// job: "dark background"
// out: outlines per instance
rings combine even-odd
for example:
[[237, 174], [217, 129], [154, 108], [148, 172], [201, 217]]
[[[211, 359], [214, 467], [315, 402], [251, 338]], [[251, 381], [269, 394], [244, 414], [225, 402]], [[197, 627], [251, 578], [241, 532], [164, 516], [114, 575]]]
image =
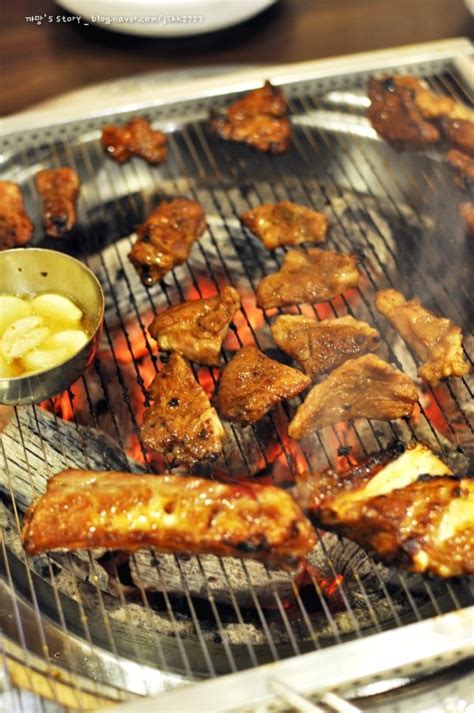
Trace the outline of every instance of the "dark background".
[[96, 28], [59, 23], [36, 25], [25, 22], [25, 15], [45, 13], [57, 15], [66, 12], [49, 0], [4, 0], [0, 27], [0, 63], [2, 82], [0, 93], [0, 115], [12, 113], [61, 93], [97, 82], [147, 71], [230, 63], [275, 63], [305, 60], [459, 36], [468, 36], [472, 29], [471, 18], [462, 0], [282, 0], [258, 17], [231, 29], [199, 37], [168, 40], [121, 35]]

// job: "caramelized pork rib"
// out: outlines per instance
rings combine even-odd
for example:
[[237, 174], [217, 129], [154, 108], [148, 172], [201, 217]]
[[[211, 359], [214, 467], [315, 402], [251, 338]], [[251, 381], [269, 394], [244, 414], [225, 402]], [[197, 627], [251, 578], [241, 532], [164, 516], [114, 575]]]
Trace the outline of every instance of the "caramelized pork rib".
[[296, 204], [289, 201], [283, 201], [276, 204], [265, 204], [243, 213], [241, 217], [242, 222], [261, 240], [267, 249], [273, 250], [280, 246], [289, 245], [298, 245], [304, 243], [323, 243], [326, 237], [328, 221], [325, 215], [301, 205]]
[[133, 551], [146, 547], [154, 547], [160, 552], [180, 554], [208, 554], [243, 557], [259, 560], [274, 566], [293, 567], [314, 548], [316, 539], [314, 530], [290, 495], [277, 487], [252, 484], [236, 485], [177, 475], [136, 475], [128, 473], [66, 470], [49, 479], [46, 493], [31, 506], [26, 516], [22, 534], [25, 550], [31, 555], [47, 551], [105, 548]]
[[382, 80], [370, 79], [368, 85], [368, 96], [371, 101], [371, 105], [368, 111], [368, 117], [377, 133], [389, 142], [399, 146], [407, 146], [415, 148], [437, 143], [440, 139], [440, 132], [436, 127], [424, 119], [416, 103], [412, 89], [402, 86], [398, 86], [392, 78]]
[[360, 275], [356, 267], [357, 259], [356, 255], [348, 255], [330, 251], [323, 251], [317, 248], [310, 248], [305, 252], [291, 249], [285, 256], [283, 264], [279, 271], [263, 278], [257, 288], [257, 304], [264, 309], [304, 303], [314, 303], [327, 301], [339, 295], [347, 289], [354, 287], [358, 284]]
[[456, 149], [451, 149], [446, 156], [446, 160], [462, 180], [460, 183], [461, 187], [470, 183], [474, 183], [474, 159], [466, 154]]
[[432, 386], [436, 386], [442, 378], [466, 375], [469, 371], [469, 366], [465, 360], [462, 347], [462, 335], [460, 327], [453, 324], [449, 319], [437, 317], [421, 305], [417, 299], [407, 301], [401, 293], [391, 289], [377, 291], [375, 302], [377, 310], [387, 318], [420, 359], [425, 362], [418, 372], [421, 378]]
[[157, 342], [160, 349], [164, 351], [173, 351], [199, 363], [211, 366], [218, 366], [220, 362], [220, 352], [231, 321], [240, 306], [240, 297], [236, 290], [227, 285], [217, 296], [185, 302], [181, 304], [166, 309], [155, 318], [149, 327], [150, 334]]
[[37, 190], [43, 200], [43, 219], [45, 231], [51, 238], [62, 238], [70, 232], [77, 222], [77, 212], [76, 207], [80, 183], [77, 173], [71, 168], [67, 167], [56, 169], [47, 169], [39, 171], [36, 175], [35, 180]]
[[442, 129], [446, 139], [456, 148], [465, 153], [473, 155], [474, 153], [474, 118], [472, 121], [468, 121], [460, 119], [450, 119], [446, 118], [441, 121]]
[[32, 236], [34, 228], [25, 211], [22, 193], [20, 188], [16, 183], [9, 181], [0, 181], [0, 250], [8, 249], [24, 245], [29, 242]]
[[431, 120], [445, 117], [453, 120], [462, 120], [474, 122], [474, 111], [452, 98], [445, 95], [433, 94], [423, 81], [412, 76], [397, 76], [393, 78], [395, 86], [410, 89], [413, 93], [415, 103], [424, 119]]
[[376, 350], [380, 342], [380, 334], [365, 322], [358, 321], [350, 316], [333, 319], [329, 319], [318, 322], [308, 317], [300, 315], [281, 315], [276, 319], [271, 328], [272, 334], [277, 346], [298, 362], [303, 368], [306, 374], [312, 379], [324, 373], [329, 372], [349, 359], [359, 356], [367, 352]]
[[150, 386], [152, 405], [145, 411], [141, 434], [146, 445], [157, 452], [163, 454], [173, 463], [184, 463], [191, 466], [203, 461], [215, 460], [222, 451], [222, 441], [225, 433], [222, 425], [204, 390], [196, 380], [190, 368], [180, 355], [172, 353], [167, 364], [161, 369]]
[[284, 399], [292, 398], [299, 393], [310, 384], [310, 379], [297, 370], [282, 364], [269, 358], [252, 345], [239, 350], [222, 372], [218, 388], [217, 404], [220, 415], [227, 420], [236, 421], [245, 425], [259, 420], [271, 409]]
[[136, 269], [144, 285], [151, 285], [161, 279], [174, 267], [183, 263], [188, 259], [193, 243], [202, 235], [206, 226], [204, 211], [199, 203], [185, 198], [177, 198], [168, 202], [162, 202], [137, 229], [138, 237], [129, 255], [130, 260]]
[[149, 121], [141, 117], [136, 117], [123, 126], [107, 125], [102, 132], [102, 144], [109, 156], [119, 163], [125, 163], [134, 156], [139, 156], [151, 164], [159, 164], [166, 160], [167, 154], [167, 138], [161, 131], [152, 129]]
[[211, 113], [210, 126], [222, 139], [237, 142], [245, 143], [259, 150], [276, 154], [286, 151], [289, 147], [291, 139], [291, 124], [285, 116], [287, 109], [286, 101], [281, 91], [267, 81], [263, 87], [253, 91], [227, 108], [225, 114]]
[[303, 403], [298, 409], [289, 427], [289, 436], [300, 439], [315, 431], [342, 421], [358, 418], [365, 418], [383, 420], [391, 420], [410, 415], [418, 398], [416, 387], [408, 377], [375, 355], [369, 354], [361, 357], [349, 360], [335, 370], [323, 381], [313, 387]]
[[394, 452], [392, 457], [375, 458], [351, 472], [339, 474], [329, 471], [319, 474], [298, 476], [297, 497], [315, 525], [343, 535], [355, 541], [387, 565], [396, 563], [413, 572], [428, 573], [443, 577], [449, 577], [474, 573], [474, 480], [456, 478], [445, 464], [423, 445], [417, 444], [398, 455]]

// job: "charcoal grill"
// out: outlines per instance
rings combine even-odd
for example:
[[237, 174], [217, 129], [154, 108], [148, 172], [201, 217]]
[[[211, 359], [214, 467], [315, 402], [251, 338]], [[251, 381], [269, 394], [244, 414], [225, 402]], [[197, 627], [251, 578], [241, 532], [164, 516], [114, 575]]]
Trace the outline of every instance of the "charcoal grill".
[[[372, 307], [374, 290], [388, 286], [419, 296], [426, 305], [457, 322], [467, 335], [472, 317], [470, 247], [456, 206], [466, 195], [456, 186], [438, 151], [399, 154], [378, 138], [365, 118], [367, 77], [396, 72], [424, 76], [432, 89], [469, 102], [469, 42], [457, 40], [285, 67], [265, 67], [159, 85], [153, 76], [117, 85], [89, 105], [58, 109], [54, 116], [39, 112], [4, 120], [0, 136], [2, 177], [20, 183], [36, 229], [33, 244], [63, 250], [85, 261], [101, 279], [106, 298], [105, 332], [95, 363], [73, 388], [44, 404], [1, 411], [0, 502], [0, 602], [3, 658], [10, 681], [69, 708], [87, 710], [126, 701], [124, 710], [138, 710], [138, 697], [160, 694], [149, 710], [257, 710], [266, 710], [276, 695], [302, 710], [317, 710], [321, 698], [334, 710], [351, 710], [345, 698], [374, 691], [367, 684], [376, 679], [379, 692], [468, 657], [473, 625], [472, 588], [467, 580], [440, 582], [378, 566], [353, 544], [323, 532], [307, 571], [297, 578], [238, 560], [162, 556], [149, 551], [127, 558], [100, 552], [26, 558], [18, 538], [23, 511], [53, 473], [65, 467], [158, 472], [165, 465], [147, 452], [139, 436], [139, 423], [147, 397], [146, 387], [157, 368], [156, 352], [145, 327], [162, 306], [215, 293], [222, 284], [233, 284], [243, 296], [243, 306], [224, 345], [224, 360], [242, 344], [256, 343], [271, 355], [270, 316], [255, 308], [254, 289], [261, 277], [281, 265], [283, 250], [271, 256], [240, 226], [239, 213], [262, 202], [290, 199], [325, 211], [331, 223], [327, 247], [359, 253], [362, 285], [327, 304], [299, 310], [319, 319], [347, 313], [376, 325], [383, 337], [382, 355], [416, 378], [415, 358]], [[445, 455], [459, 472], [466, 472], [474, 449], [472, 425], [472, 384], [468, 376], [430, 389], [424, 386], [417, 417], [391, 423], [359, 421], [322, 430], [299, 446], [286, 439], [285, 429], [298, 401], [281, 407], [259, 425], [245, 429], [229, 428], [225, 454], [206, 476], [230, 478], [239, 475], [289, 486], [296, 470], [353, 462], [387, 446], [392, 440], [419, 438]], [[161, 198], [184, 194], [203, 203], [208, 219], [208, 232], [194, 247], [189, 261], [150, 289], [142, 286], [127, 259], [135, 226]], [[259, 86], [266, 77], [285, 88], [296, 136], [291, 151], [276, 158], [218, 141], [205, 126], [209, 107], [225, 106], [237, 93]], [[66, 242], [52, 242], [44, 238], [32, 179], [39, 167], [74, 166], [82, 179], [78, 230]], [[170, 160], [156, 169], [136, 160], [120, 168], [104, 156], [98, 140], [104, 123], [123, 121], [139, 110], [170, 136]], [[206, 389], [213, 390], [217, 370], [199, 369], [195, 373]], [[472, 364], [473, 344], [467, 336], [464, 351]]]

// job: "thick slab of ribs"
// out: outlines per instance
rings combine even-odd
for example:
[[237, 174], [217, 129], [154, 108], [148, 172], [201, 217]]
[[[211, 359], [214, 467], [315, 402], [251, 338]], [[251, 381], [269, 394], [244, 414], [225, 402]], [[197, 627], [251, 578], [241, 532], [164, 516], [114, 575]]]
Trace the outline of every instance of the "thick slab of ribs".
[[70, 232], [77, 222], [77, 201], [80, 183], [77, 173], [71, 167], [63, 167], [58, 169], [47, 169], [39, 171], [35, 177], [36, 188], [42, 199], [43, 205], [43, 220], [45, 232], [52, 238], [62, 238]]
[[325, 215], [309, 208], [289, 201], [284, 201], [274, 204], [263, 204], [241, 214], [242, 221], [263, 243], [267, 249], [273, 250], [280, 246], [297, 245], [304, 243], [322, 243], [326, 238], [328, 221]]
[[25, 211], [24, 203], [22, 193], [20, 188], [16, 183], [9, 181], [0, 181], [0, 250], [10, 249], [18, 246], [22, 246], [29, 242], [32, 236], [34, 228]]
[[310, 552], [316, 541], [315, 532], [290, 494], [276, 487], [253, 484], [227, 484], [186, 476], [133, 475], [129, 473], [65, 470], [49, 480], [46, 493], [31, 506], [26, 516], [22, 533], [23, 544], [28, 554], [32, 555], [47, 551], [104, 548], [132, 551], [145, 547], [155, 547], [159, 552], [206, 554], [245, 557], [262, 561], [274, 566], [293, 567]]

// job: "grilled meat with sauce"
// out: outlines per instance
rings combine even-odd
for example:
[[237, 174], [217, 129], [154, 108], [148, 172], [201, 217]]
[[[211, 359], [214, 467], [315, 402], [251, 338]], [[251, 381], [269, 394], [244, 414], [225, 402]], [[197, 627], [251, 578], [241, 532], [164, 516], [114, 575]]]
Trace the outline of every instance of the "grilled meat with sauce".
[[150, 164], [159, 164], [167, 159], [167, 138], [161, 131], [152, 129], [149, 121], [141, 117], [136, 117], [123, 126], [109, 125], [105, 126], [102, 132], [102, 144], [108, 155], [117, 162], [123, 164], [135, 156], [142, 158]]
[[293, 567], [310, 552], [316, 541], [315, 531], [290, 495], [277, 487], [252, 484], [225, 484], [200, 478], [174, 475], [137, 475], [128, 473], [67, 470], [56, 475], [48, 481], [47, 490], [28, 510], [22, 532], [22, 539], [26, 552], [30, 555], [53, 550], [69, 550], [102, 548], [133, 551], [146, 547], [153, 547], [160, 552], [180, 554], [208, 554], [243, 557], [259, 560], [274, 566]]
[[418, 398], [417, 390], [410, 378], [373, 354], [368, 354], [361, 357], [349, 360], [335, 370], [324, 380], [312, 388], [302, 405], [298, 409], [289, 427], [289, 436], [300, 439], [315, 431], [342, 421], [358, 418], [365, 418], [383, 420], [391, 420], [410, 415]]
[[474, 155], [474, 119], [471, 121], [460, 119], [454, 119], [444, 118], [441, 122], [442, 129], [445, 137], [456, 149], [458, 149], [464, 153]]
[[223, 341], [227, 333], [230, 323], [240, 306], [240, 297], [236, 290], [227, 285], [218, 295], [208, 298], [189, 301], [166, 309], [154, 318], [148, 329], [151, 335], [157, 342], [160, 350], [177, 352], [191, 360], [210, 366], [218, 366], [221, 360], [220, 353]]
[[257, 288], [257, 304], [264, 309], [306, 303], [315, 303], [327, 301], [339, 295], [346, 290], [357, 285], [360, 276], [356, 266], [357, 262], [357, 256], [328, 251], [323, 251], [317, 248], [309, 248], [306, 252], [301, 250], [290, 250], [285, 256], [283, 264], [279, 271], [263, 278]]
[[189, 366], [179, 354], [173, 353], [150, 385], [152, 404], [145, 412], [141, 432], [144, 442], [153, 450], [166, 456], [171, 463], [183, 463], [193, 467], [196, 463], [215, 460], [222, 451], [222, 441], [225, 433], [222, 425], [204, 390], [196, 380]]
[[469, 371], [469, 366], [464, 357], [462, 345], [462, 335], [460, 327], [453, 324], [449, 319], [438, 317], [422, 306], [417, 298], [407, 301], [401, 293], [391, 289], [377, 291], [375, 302], [377, 310], [387, 318], [402, 337], [424, 363], [418, 370], [420, 377], [432, 386], [436, 386], [441, 379], [453, 376], [465, 376]]
[[398, 564], [410, 571], [448, 577], [474, 573], [474, 479], [452, 477], [452, 470], [423, 444], [415, 444], [405, 450], [399, 446], [372, 458], [366, 463], [344, 473], [336, 473], [330, 470], [319, 474], [303, 474], [297, 476], [297, 499], [316, 526], [333, 531], [354, 540], [387, 565]]
[[423, 117], [428, 120], [447, 118], [454, 120], [459, 120], [474, 121], [474, 111], [449, 96], [432, 93], [423, 81], [412, 76], [397, 76], [392, 78], [394, 83], [398, 87], [406, 88], [412, 91], [416, 105]]
[[177, 198], [170, 201], [161, 202], [158, 206], [136, 230], [138, 237], [129, 255], [130, 260], [136, 269], [144, 285], [151, 285], [160, 280], [174, 267], [183, 263], [188, 259], [193, 244], [204, 232], [206, 225], [204, 211], [199, 203], [185, 198]]
[[280, 89], [274, 87], [267, 81], [264, 86], [249, 93], [241, 99], [230, 105], [224, 113], [211, 112], [210, 123], [211, 128], [224, 140], [245, 143], [261, 151], [277, 154], [284, 152], [288, 149], [291, 141], [291, 125], [285, 115], [287, 111], [287, 103]]
[[284, 399], [292, 398], [299, 393], [310, 384], [310, 379], [299, 371], [271, 359], [253, 346], [248, 346], [238, 351], [222, 372], [218, 386], [217, 405], [220, 415], [227, 420], [236, 421], [244, 425], [258, 421], [271, 409]]
[[325, 241], [327, 231], [328, 221], [325, 215], [304, 206], [288, 201], [283, 201], [276, 204], [265, 204], [242, 213], [241, 219], [245, 226], [251, 230], [263, 243], [267, 249], [273, 250], [280, 246], [297, 245], [304, 243], [320, 243]]
[[45, 232], [52, 238], [62, 238], [70, 232], [77, 222], [77, 201], [80, 183], [77, 173], [71, 167], [63, 167], [58, 169], [47, 169], [39, 171], [35, 177], [36, 188], [42, 199], [43, 205], [43, 219]]
[[451, 149], [446, 155], [446, 159], [450, 166], [452, 167], [459, 177], [459, 183], [461, 187], [467, 187], [468, 184], [474, 183], [474, 158], [456, 149]]
[[34, 229], [32, 224], [25, 211], [22, 193], [20, 188], [16, 183], [9, 181], [0, 181], [0, 250], [10, 249], [18, 246], [22, 246], [29, 242], [32, 236]]
[[299, 363], [303, 368], [306, 374], [312, 379], [339, 366], [347, 360], [377, 349], [380, 342], [380, 336], [377, 331], [364, 322], [356, 320], [350, 316], [333, 319], [329, 319], [318, 322], [308, 317], [300, 315], [281, 315], [276, 319], [271, 328], [272, 334], [277, 346]]

